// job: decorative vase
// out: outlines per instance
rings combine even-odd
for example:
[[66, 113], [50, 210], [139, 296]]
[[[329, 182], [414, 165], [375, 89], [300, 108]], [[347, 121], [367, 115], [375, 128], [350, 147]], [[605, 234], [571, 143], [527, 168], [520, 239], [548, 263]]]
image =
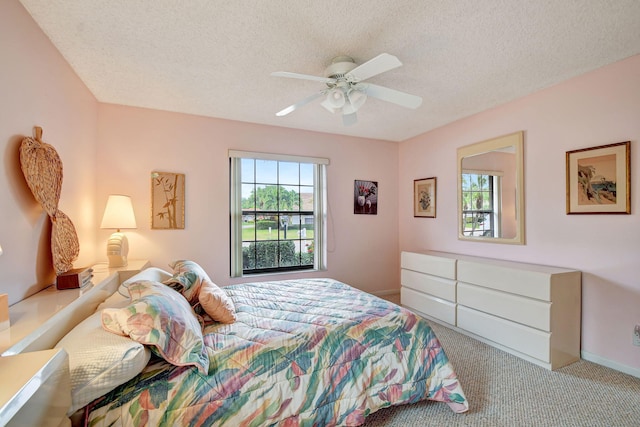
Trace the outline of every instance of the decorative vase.
[[358, 195], [357, 201], [359, 206], [362, 207], [364, 206], [365, 202], [365, 196], [361, 195]]

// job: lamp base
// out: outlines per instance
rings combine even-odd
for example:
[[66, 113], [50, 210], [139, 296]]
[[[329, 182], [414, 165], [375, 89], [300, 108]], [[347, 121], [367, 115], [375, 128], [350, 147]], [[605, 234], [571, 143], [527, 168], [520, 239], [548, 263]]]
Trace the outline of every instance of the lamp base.
[[109, 262], [108, 267], [111, 268], [124, 267], [128, 265], [128, 262], [127, 257], [120, 256], [114, 255], [110, 255], [108, 256]]
[[127, 257], [128, 253], [128, 239], [122, 232], [115, 232], [110, 237], [107, 243], [107, 256], [109, 260], [109, 268], [123, 267], [128, 265]]

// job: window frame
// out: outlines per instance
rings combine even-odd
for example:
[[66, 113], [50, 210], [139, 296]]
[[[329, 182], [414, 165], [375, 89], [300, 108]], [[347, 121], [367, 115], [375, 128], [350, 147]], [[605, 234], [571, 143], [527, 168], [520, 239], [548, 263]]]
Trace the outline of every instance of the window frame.
[[[501, 222], [500, 214], [501, 210], [501, 189], [503, 173], [498, 171], [476, 170], [462, 170], [462, 178], [465, 175], [478, 175], [488, 177], [488, 191], [491, 201], [489, 209], [465, 209], [462, 205], [461, 210], [462, 232], [463, 236], [474, 237], [474, 231], [467, 232], [465, 229], [466, 216], [480, 213], [489, 216], [490, 228], [483, 228], [479, 231], [489, 232], [493, 233], [489, 237], [499, 237], [501, 234], [500, 226]], [[474, 190], [465, 190], [461, 187], [461, 197], [463, 202], [465, 193], [471, 192]]]
[[[230, 264], [230, 277], [251, 277], [263, 274], [270, 274], [295, 273], [326, 270], [326, 225], [327, 219], [326, 170], [330, 160], [323, 158], [267, 153], [233, 150], [229, 150], [230, 172]], [[314, 263], [312, 267], [304, 266], [293, 266], [270, 268], [247, 272], [243, 268], [243, 250], [242, 227], [243, 214], [242, 203], [242, 188], [241, 165], [242, 159], [249, 159], [314, 164], [314, 203], [313, 207], [314, 223]], [[283, 211], [268, 211], [276, 215]], [[258, 211], [253, 212], [258, 216]]]

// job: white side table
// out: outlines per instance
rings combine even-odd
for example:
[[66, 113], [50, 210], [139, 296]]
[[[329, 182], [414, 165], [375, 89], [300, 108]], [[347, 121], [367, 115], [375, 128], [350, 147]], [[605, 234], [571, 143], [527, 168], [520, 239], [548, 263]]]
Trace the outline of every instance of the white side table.
[[148, 260], [130, 260], [127, 267], [110, 268], [105, 264], [97, 264], [93, 266], [93, 277], [90, 284], [78, 289], [57, 290], [54, 284], [31, 296], [11, 306], [9, 312], [11, 321], [10, 328], [0, 332], [0, 355], [7, 356], [27, 352], [53, 348], [58, 341], [74, 326], [91, 314], [104, 299], [116, 291], [120, 283], [151, 265]]
[[70, 421], [66, 414], [71, 404], [70, 382], [68, 356], [63, 349], [53, 349], [8, 356], [0, 358], [0, 376], [1, 380], [0, 395], [0, 426], [31, 426], [54, 427], [70, 426]]

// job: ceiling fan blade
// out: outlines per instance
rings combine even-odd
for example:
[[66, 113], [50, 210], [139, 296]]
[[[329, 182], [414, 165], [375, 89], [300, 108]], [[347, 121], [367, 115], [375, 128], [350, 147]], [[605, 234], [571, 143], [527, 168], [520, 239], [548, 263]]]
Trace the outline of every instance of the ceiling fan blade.
[[316, 99], [324, 95], [325, 91], [321, 91], [301, 100], [301, 101], [291, 105], [276, 113], [276, 116], [284, 116], [302, 107]]
[[345, 75], [351, 78], [356, 82], [362, 81], [374, 76], [401, 66], [402, 64], [396, 56], [385, 53], [383, 53], [356, 67]]
[[365, 84], [365, 89], [364, 90], [368, 96], [397, 104], [404, 107], [414, 109], [418, 108], [422, 103], [422, 99], [421, 97], [396, 90], [372, 84]]
[[349, 126], [353, 125], [357, 123], [357, 115], [354, 111], [353, 113], [347, 114], [343, 114], [342, 119], [343, 117], [343, 123], [345, 126]]
[[331, 78], [316, 76], [297, 73], [281, 71], [276, 72], [272, 72], [271, 75], [272, 76], [290, 78], [294, 78], [298, 79], [307, 80], [317, 81], [325, 83], [335, 83], [336, 81], [335, 79]]

